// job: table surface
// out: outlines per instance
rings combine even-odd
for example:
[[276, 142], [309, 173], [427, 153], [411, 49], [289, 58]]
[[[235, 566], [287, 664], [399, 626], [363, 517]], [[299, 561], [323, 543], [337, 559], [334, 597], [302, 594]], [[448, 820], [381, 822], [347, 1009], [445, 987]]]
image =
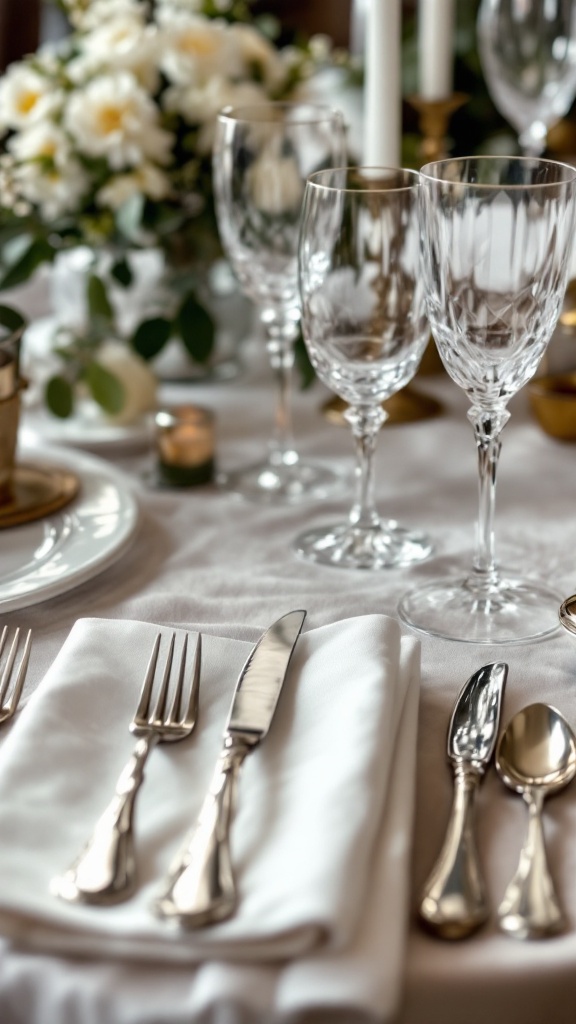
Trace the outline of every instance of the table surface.
[[[296, 557], [291, 543], [302, 527], [346, 517], [352, 491], [328, 502], [297, 507], [260, 507], [211, 486], [183, 491], [156, 489], [143, 481], [153, 454], [119, 449], [106, 455], [125, 472], [138, 496], [142, 515], [132, 547], [113, 565], [82, 586], [42, 604], [4, 616], [9, 626], [24, 621], [35, 635], [27, 692], [38, 685], [77, 617], [94, 616], [137, 619], [175, 626], [200, 625], [203, 631], [253, 640], [276, 617], [292, 607], [307, 607], [309, 628], [357, 614], [377, 612], [394, 616], [400, 595], [420, 582], [470, 565], [477, 505], [477, 467], [473, 435], [465, 415], [466, 399], [444, 374], [417, 377], [416, 387], [444, 403], [441, 417], [382, 429], [376, 459], [378, 506], [383, 515], [431, 533], [436, 553], [418, 568], [354, 573], [307, 564]], [[499, 934], [493, 922], [467, 942], [447, 944], [429, 937], [413, 925], [409, 935], [405, 1000], [399, 1024], [536, 1024], [545, 1019], [574, 1024], [576, 995], [576, 786], [546, 804], [546, 826], [552, 870], [569, 919], [566, 934], [543, 942], [519, 943]], [[454, 700], [465, 680], [482, 664], [498, 659], [509, 662], [509, 676], [503, 711], [504, 722], [523, 705], [539, 699], [554, 703], [576, 727], [576, 639], [561, 631], [541, 643], [497, 648], [422, 638], [422, 671], [412, 889], [416, 896], [440, 846], [450, 805], [451, 779], [445, 758], [446, 730]], [[565, 597], [576, 590], [576, 448], [551, 440], [530, 418], [525, 393], [511, 403], [512, 418], [504, 431], [496, 515], [497, 547], [503, 562], [543, 576]], [[222, 470], [250, 462], [263, 453], [272, 424], [274, 389], [263, 352], [252, 342], [247, 355], [251, 368], [230, 383], [163, 386], [162, 399], [198, 402], [213, 408], [217, 416], [217, 454]], [[496, 908], [517, 861], [526, 821], [525, 807], [490, 771], [480, 791], [477, 810], [481, 852], [492, 906]], [[294, 401], [298, 443], [302, 456], [337, 461], [353, 473], [353, 447], [349, 429], [329, 424], [320, 411], [326, 395], [319, 385], [306, 392], [297, 392]], [[49, 1020], [32, 1014], [34, 992], [39, 1000], [46, 968], [42, 958], [0, 950], [0, 1021]], [[78, 1021], [56, 1008], [49, 1019]], [[182, 1020], [166, 1007], [165, 1024]]]

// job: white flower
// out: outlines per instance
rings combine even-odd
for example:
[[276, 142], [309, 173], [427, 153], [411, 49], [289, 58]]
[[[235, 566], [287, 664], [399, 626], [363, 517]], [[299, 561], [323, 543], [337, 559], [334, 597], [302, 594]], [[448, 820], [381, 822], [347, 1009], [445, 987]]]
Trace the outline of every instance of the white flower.
[[203, 87], [175, 88], [167, 90], [165, 97], [166, 109], [177, 112], [190, 123], [198, 123], [202, 125], [197, 138], [197, 150], [200, 155], [206, 155], [211, 152], [215, 130], [216, 116], [222, 108], [229, 105], [260, 104], [268, 100], [263, 87], [251, 82], [231, 82], [219, 75], [212, 77]]
[[162, 164], [169, 162], [173, 143], [172, 135], [160, 127], [158, 108], [150, 97], [138, 84], [135, 78], [126, 71], [115, 74], [99, 76], [72, 94], [64, 114], [64, 124], [74, 138], [80, 152], [89, 156], [106, 158], [112, 170], [121, 170], [127, 167], [137, 166], [147, 159]]
[[51, 81], [24, 63], [12, 64], [0, 81], [0, 126], [17, 129], [51, 116], [62, 103], [62, 92], [54, 87]]
[[231, 77], [241, 73], [241, 62], [239, 53], [233, 42], [232, 36], [226, 24], [218, 21], [211, 21], [195, 16], [174, 16], [164, 19], [160, 10], [159, 19], [163, 30], [161, 67], [169, 82], [179, 85], [200, 85], [206, 83], [212, 76], [224, 73]]
[[69, 62], [67, 71], [72, 81], [79, 83], [86, 81], [96, 72], [128, 70], [149, 93], [154, 93], [159, 86], [160, 78], [158, 65], [160, 53], [160, 37], [156, 26], [146, 24], [142, 8], [119, 13], [114, 18], [104, 21], [90, 32], [81, 37], [78, 55]]
[[147, 363], [136, 353], [132, 351], [123, 343], [108, 340], [98, 349], [97, 362], [119, 379], [124, 389], [124, 404], [120, 413], [106, 416], [107, 421], [119, 424], [128, 424], [136, 420], [145, 413], [154, 409], [156, 402], [157, 380]]
[[62, 166], [53, 165], [49, 170], [36, 162], [23, 163], [14, 170], [16, 184], [22, 197], [39, 208], [42, 218], [49, 222], [68, 212], [75, 212], [81, 199], [86, 193], [88, 186], [88, 179], [82, 167], [76, 159], [71, 158]]
[[293, 158], [279, 156], [274, 152], [265, 152], [256, 160], [248, 172], [250, 192], [252, 200], [259, 210], [266, 214], [277, 215], [300, 209], [304, 186], [299, 169]]
[[244, 64], [244, 74], [251, 72], [254, 65], [259, 69], [263, 82], [267, 89], [278, 89], [286, 79], [288, 70], [287, 66], [280, 54], [263, 35], [251, 26], [237, 23], [230, 26], [230, 33], [235, 44], [238, 48]]
[[135, 194], [142, 194], [151, 199], [158, 201], [169, 195], [170, 191], [170, 182], [168, 176], [161, 170], [153, 165], [143, 164], [131, 172], [114, 176], [109, 179], [106, 185], [101, 188], [96, 196], [96, 200], [99, 205], [116, 210]]
[[70, 144], [66, 135], [58, 125], [52, 121], [46, 120], [34, 124], [20, 133], [12, 136], [8, 142], [8, 148], [14, 156], [16, 160], [21, 162], [32, 161], [38, 161], [44, 157], [60, 167], [64, 167], [70, 158]]

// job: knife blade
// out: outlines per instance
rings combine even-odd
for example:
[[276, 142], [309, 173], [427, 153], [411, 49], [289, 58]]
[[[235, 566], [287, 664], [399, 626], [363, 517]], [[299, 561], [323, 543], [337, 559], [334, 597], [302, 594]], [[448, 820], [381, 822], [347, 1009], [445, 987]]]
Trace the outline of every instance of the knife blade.
[[240, 674], [235, 690], [223, 739], [223, 745], [196, 825], [172, 867], [153, 909], [159, 917], [171, 919], [188, 928], [200, 927], [228, 918], [234, 911], [238, 901], [230, 851], [230, 829], [235, 808], [238, 775], [244, 759], [266, 736], [271, 724], [292, 654], [307, 612], [296, 610], [284, 615], [269, 627], [255, 646]]
[[454, 707], [448, 730], [447, 755], [454, 774], [454, 791], [452, 807], [444, 842], [434, 866], [424, 886], [418, 909], [419, 920], [428, 929], [444, 939], [463, 939], [475, 931], [487, 920], [489, 909], [476, 841], [474, 821], [475, 793], [493, 756], [498, 733], [503, 693], [508, 672], [508, 664], [500, 662], [484, 666], [471, 676], [462, 689]]

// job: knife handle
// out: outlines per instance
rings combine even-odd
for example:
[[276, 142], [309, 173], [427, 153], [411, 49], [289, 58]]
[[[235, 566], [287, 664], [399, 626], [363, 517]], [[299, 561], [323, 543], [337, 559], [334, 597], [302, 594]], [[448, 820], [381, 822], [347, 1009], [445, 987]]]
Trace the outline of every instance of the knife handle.
[[202, 806], [196, 826], [170, 869], [165, 885], [154, 905], [154, 911], [159, 917], [173, 919], [186, 928], [196, 928], [223, 920], [233, 913], [237, 900], [230, 850], [229, 834], [236, 803], [237, 779], [243, 760], [254, 745], [254, 738], [243, 734], [227, 735], [224, 747], [217, 762], [209, 789]]
[[454, 768], [454, 795], [451, 813], [443, 845], [435, 865], [425, 885], [418, 910], [421, 921], [428, 929], [444, 939], [462, 939], [471, 934], [487, 920], [489, 911], [476, 843], [474, 825], [474, 796], [483, 774], [482, 770], [468, 765], [456, 764]]

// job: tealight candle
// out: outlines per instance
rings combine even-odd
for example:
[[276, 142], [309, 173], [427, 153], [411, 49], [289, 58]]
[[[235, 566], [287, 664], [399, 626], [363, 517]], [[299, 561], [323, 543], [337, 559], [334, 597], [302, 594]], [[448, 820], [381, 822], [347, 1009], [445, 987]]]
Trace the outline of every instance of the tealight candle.
[[214, 414], [206, 408], [189, 405], [181, 405], [158, 411], [155, 417], [159, 473], [162, 480], [171, 485], [184, 487], [208, 483], [213, 479], [215, 466], [215, 437]]

